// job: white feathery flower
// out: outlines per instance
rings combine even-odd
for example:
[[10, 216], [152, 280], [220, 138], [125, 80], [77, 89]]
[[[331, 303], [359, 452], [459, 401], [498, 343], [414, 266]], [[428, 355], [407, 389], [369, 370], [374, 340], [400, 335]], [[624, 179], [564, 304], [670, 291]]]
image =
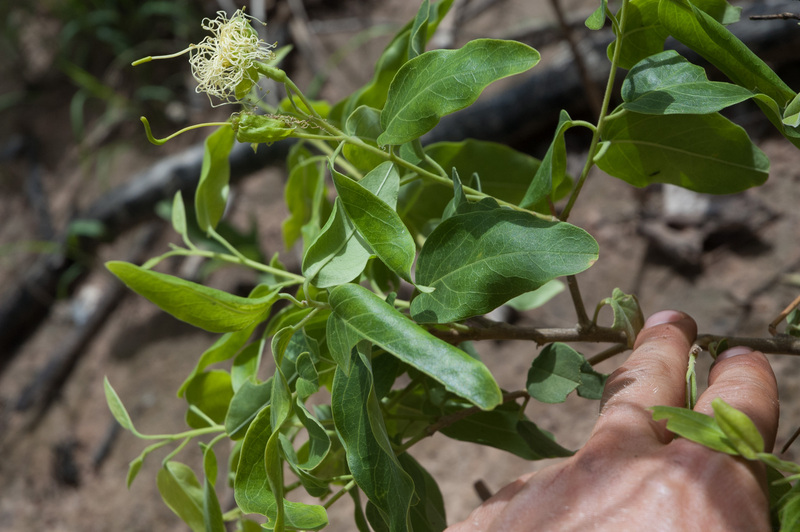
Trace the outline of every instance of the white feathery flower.
[[258, 73], [253, 63], [269, 61], [275, 57], [271, 50], [274, 46], [260, 39], [242, 10], [237, 10], [229, 21], [224, 11], [219, 11], [216, 19], [212, 20], [207, 18], [203, 20], [202, 27], [212, 33], [199, 43], [190, 47], [190, 61], [192, 73], [198, 84], [196, 92], [206, 92], [213, 106], [212, 95], [226, 103], [234, 103], [258, 81]]

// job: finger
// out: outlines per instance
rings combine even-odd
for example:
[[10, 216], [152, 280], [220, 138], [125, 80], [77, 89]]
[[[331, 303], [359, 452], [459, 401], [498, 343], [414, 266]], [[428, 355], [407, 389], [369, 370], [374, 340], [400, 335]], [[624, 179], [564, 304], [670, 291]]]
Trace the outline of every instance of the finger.
[[698, 399], [695, 410], [713, 416], [711, 403], [714, 398], [719, 397], [732, 406], [748, 415], [759, 430], [765, 442], [765, 451], [770, 451], [774, 444], [779, 418], [779, 406], [777, 385], [774, 373], [766, 357], [761, 353], [739, 345], [720, 354], [710, 371], [708, 388]]
[[689, 352], [697, 333], [697, 325], [689, 315], [675, 311], [662, 311], [651, 316], [638, 336], [634, 346], [634, 351], [627, 361], [608, 378], [601, 403], [601, 417], [596, 426], [595, 433], [608, 429], [616, 428], [629, 434], [633, 427], [654, 429], [645, 434], [654, 435], [661, 441], [667, 441], [671, 437], [661, 424], [653, 423], [649, 407], [657, 405], [683, 406], [685, 401], [685, 381]]

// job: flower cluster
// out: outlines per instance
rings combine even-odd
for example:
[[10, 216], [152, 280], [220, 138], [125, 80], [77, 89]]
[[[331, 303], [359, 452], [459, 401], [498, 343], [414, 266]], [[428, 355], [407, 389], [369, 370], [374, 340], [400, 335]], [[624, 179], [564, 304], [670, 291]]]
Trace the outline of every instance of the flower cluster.
[[190, 61], [193, 76], [199, 82], [195, 92], [204, 92], [221, 100], [225, 103], [235, 103], [258, 81], [258, 72], [254, 64], [271, 60], [275, 57], [271, 49], [276, 45], [271, 45], [260, 39], [242, 10], [237, 10], [229, 20], [224, 12], [220, 11], [217, 18], [213, 20], [206, 18], [201, 26], [213, 34], [190, 48]]

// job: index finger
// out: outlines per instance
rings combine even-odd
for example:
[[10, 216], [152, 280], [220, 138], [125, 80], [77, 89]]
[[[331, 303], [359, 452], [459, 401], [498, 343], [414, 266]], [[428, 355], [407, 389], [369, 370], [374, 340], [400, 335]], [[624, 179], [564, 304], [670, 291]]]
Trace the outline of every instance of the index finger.
[[[650, 438], [654, 436], [661, 442], [669, 441], [671, 437], [662, 424], [653, 421], [649, 407], [658, 405], [685, 406], [685, 380], [690, 348], [697, 335], [697, 325], [689, 315], [676, 311], [662, 311], [651, 316], [638, 336], [632, 354], [624, 364], [611, 374], [606, 384], [601, 405], [601, 416], [596, 425], [594, 434], [606, 431], [618, 431], [629, 436], [643, 435]], [[632, 432], [633, 429], [646, 429], [642, 432]]]

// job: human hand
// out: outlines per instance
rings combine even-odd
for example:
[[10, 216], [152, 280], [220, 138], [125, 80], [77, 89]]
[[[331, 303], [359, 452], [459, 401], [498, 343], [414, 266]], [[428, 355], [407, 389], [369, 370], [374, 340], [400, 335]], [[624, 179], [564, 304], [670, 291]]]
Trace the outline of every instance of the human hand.
[[[586, 445], [573, 456], [544, 470], [519, 477], [471, 513], [468, 519], [447, 529], [451, 532], [579, 531], [755, 531], [770, 530], [765, 470], [761, 464], [714, 451], [688, 440], [673, 437], [662, 422], [654, 421], [649, 407], [660, 405], [685, 407], [685, 378], [690, 348], [697, 334], [697, 325], [689, 315], [674, 311], [663, 311], [649, 317], [628, 360], [607, 379], [599, 418]], [[779, 408], [776, 379], [764, 354], [736, 346], [720, 354], [711, 369], [708, 388], [698, 399], [695, 410], [713, 416], [711, 402], [716, 396], [748, 415], [763, 435], [767, 452], [773, 447], [778, 425]]]

